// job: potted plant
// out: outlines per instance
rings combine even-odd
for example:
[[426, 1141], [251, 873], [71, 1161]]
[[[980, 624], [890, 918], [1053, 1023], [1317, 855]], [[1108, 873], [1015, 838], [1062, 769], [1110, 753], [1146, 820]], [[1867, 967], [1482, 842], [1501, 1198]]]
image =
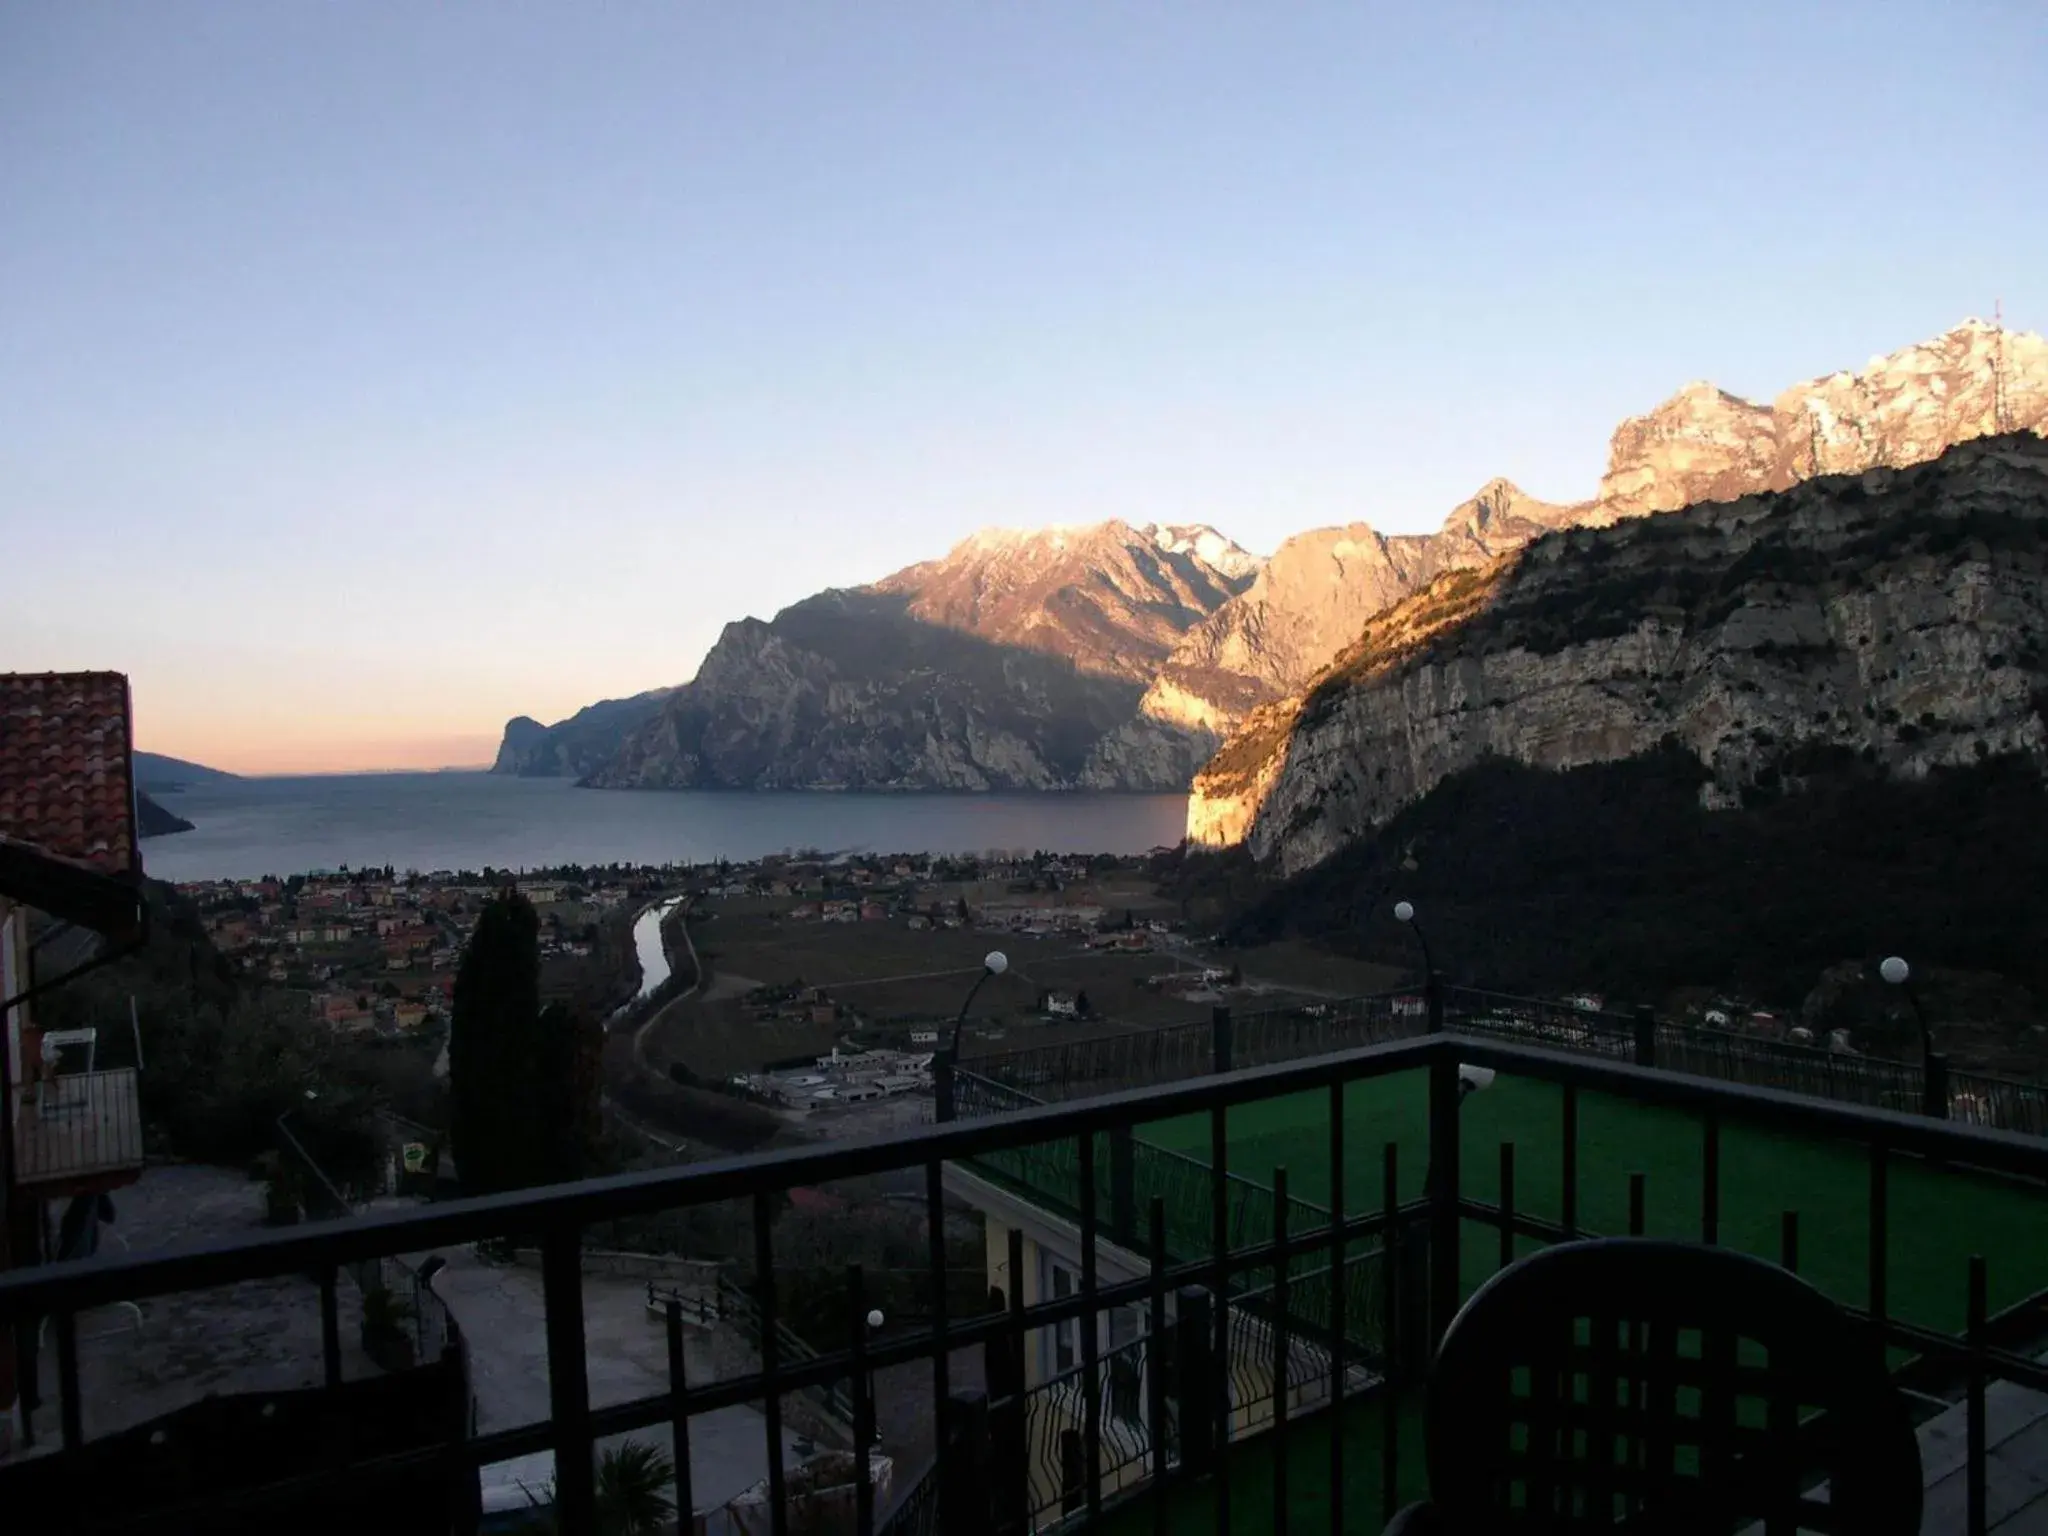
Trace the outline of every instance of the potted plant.
[[379, 1366], [388, 1371], [408, 1369], [415, 1363], [415, 1341], [410, 1325], [413, 1315], [413, 1305], [385, 1287], [379, 1286], [364, 1294], [362, 1308], [362, 1341], [364, 1349]]

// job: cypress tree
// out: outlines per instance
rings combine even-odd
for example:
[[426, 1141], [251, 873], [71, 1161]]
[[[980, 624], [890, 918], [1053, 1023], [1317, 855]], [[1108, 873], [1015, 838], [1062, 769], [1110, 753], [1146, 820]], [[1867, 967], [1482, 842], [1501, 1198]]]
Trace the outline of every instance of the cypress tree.
[[522, 1187], [531, 1171], [535, 1143], [543, 1138], [545, 1128], [530, 1121], [545, 1103], [533, 1080], [544, 1064], [535, 1059], [540, 1014], [538, 920], [530, 901], [509, 888], [485, 904], [460, 962], [453, 994], [449, 1057], [451, 1149], [466, 1193], [482, 1194]]

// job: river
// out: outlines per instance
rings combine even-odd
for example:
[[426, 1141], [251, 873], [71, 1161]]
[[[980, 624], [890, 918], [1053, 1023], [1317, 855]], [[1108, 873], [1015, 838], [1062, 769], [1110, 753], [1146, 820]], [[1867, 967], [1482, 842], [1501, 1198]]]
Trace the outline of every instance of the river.
[[639, 915], [632, 928], [641, 974], [640, 996], [644, 998], [668, 980], [670, 970], [661, 933], [661, 922], [666, 915], [683, 897], [673, 897], [649, 907]]

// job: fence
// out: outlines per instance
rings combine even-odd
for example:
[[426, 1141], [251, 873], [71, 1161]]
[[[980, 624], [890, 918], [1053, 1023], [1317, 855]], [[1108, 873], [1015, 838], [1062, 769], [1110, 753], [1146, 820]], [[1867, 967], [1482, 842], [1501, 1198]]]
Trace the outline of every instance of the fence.
[[[1383, 993], [1326, 1004], [1263, 1011], [1237, 1016], [1219, 1007], [1211, 1020], [1125, 1035], [982, 1055], [960, 1063], [942, 1089], [959, 1115], [986, 1114], [1415, 1037], [1428, 1031], [1431, 1022], [1423, 994]], [[1437, 1006], [1443, 1025], [1461, 1032], [1873, 1107], [1920, 1113], [1929, 1100], [1925, 1066], [1718, 1028], [1582, 1009], [1576, 1005], [1442, 985]], [[1945, 1102], [1947, 1118], [1980, 1127], [2048, 1136], [2048, 1085], [1940, 1067], [1934, 1094]]]
[[[2019, 1239], [2040, 1232], [2048, 1179], [2048, 1141], [1668, 1072], [1594, 1056], [1464, 1035], [1433, 1037], [866, 1139], [784, 1150], [262, 1233], [187, 1249], [0, 1273], [0, 1327], [50, 1317], [55, 1334], [57, 1447], [23, 1465], [61, 1483], [69, 1522], [109, 1525], [108, 1498], [123, 1491], [164, 1529], [317, 1529], [344, 1495], [380, 1499], [351, 1529], [447, 1529], [449, 1504], [480, 1467], [549, 1449], [556, 1455], [558, 1527], [568, 1536], [595, 1536], [599, 1526], [592, 1448], [602, 1438], [667, 1429], [681, 1478], [709, 1415], [759, 1402], [765, 1420], [771, 1505], [790, 1520], [802, 1496], [788, 1469], [780, 1408], [790, 1393], [919, 1362], [931, 1366], [942, 1530], [1020, 1531], [996, 1503], [1011, 1459], [991, 1428], [1015, 1395], [954, 1389], [946, 1366], [965, 1347], [1012, 1359], [1030, 1336], [1124, 1308], [1175, 1309], [1182, 1324], [1216, 1303], [1249, 1320], [1247, 1357], [1269, 1347], [1293, 1398], [1296, 1362], [1311, 1371], [1318, 1339], [1296, 1355], [1295, 1305], [1218, 1291], [1234, 1275], [1263, 1265], [1293, 1289], [1295, 1261], [1384, 1244], [1428, 1260], [1380, 1294], [1406, 1336], [1410, 1312], [1432, 1340], [1449, 1323], [1492, 1245], [1465, 1241], [1474, 1222], [1496, 1228], [1504, 1263], [1520, 1242], [1552, 1242], [1577, 1233], [1530, 1197], [1552, 1188], [1565, 1208], [1624, 1167], [1578, 1139], [1576, 1115], [1561, 1116], [1548, 1164], [1560, 1182], [1502, 1179], [1498, 1203], [1460, 1197], [1459, 1071], [1466, 1064], [1665, 1112], [1699, 1137], [1701, 1179], [1661, 1198], [1697, 1209], [1702, 1243], [1726, 1242], [1741, 1216], [1752, 1248], [1774, 1234], [1785, 1268], [1800, 1269], [1798, 1196], [1767, 1183], [1724, 1176], [1719, 1149], [1727, 1133], [1790, 1137], [1867, 1164], [1826, 1193], [1810, 1182], [1808, 1224], [1849, 1222], [1866, 1243], [1808, 1242], [1807, 1267], [1830, 1297], [1894, 1348], [1950, 1372], [1972, 1408], [1954, 1458], [1969, 1483], [1969, 1509], [1939, 1527], [1983, 1531], [1992, 1459], [1984, 1393], [1993, 1381], [2048, 1390], [2048, 1370], [1999, 1338], [1991, 1301], [2036, 1284], [2043, 1258]], [[1420, 1200], [1385, 1199], [1363, 1216], [1350, 1196], [1326, 1224], [1232, 1251], [1216, 1238], [1186, 1264], [1167, 1261], [1162, 1207], [1144, 1271], [1129, 1279], [1099, 1274], [1096, 1180], [1079, 1179], [1083, 1263], [1078, 1291], [970, 1318], [935, 1317], [928, 1326], [797, 1361], [769, 1344], [758, 1367], [715, 1381], [686, 1381], [676, 1320], [668, 1379], [638, 1397], [592, 1401], [579, 1244], [591, 1224], [737, 1200], [750, 1203], [759, 1273], [775, 1272], [775, 1217], [785, 1191], [854, 1178], [922, 1174], [936, 1229], [942, 1229], [946, 1170], [1053, 1141], [1089, 1148], [1162, 1119], [1202, 1115], [1219, 1127], [1235, 1110], [1320, 1094], [1330, 1106], [1330, 1168], [1346, 1165], [1346, 1093], [1374, 1079], [1417, 1094], [1427, 1122], [1407, 1138], [1440, 1174]], [[270, 1277], [321, 1275], [323, 1332], [336, 1331], [333, 1278], [339, 1266], [536, 1232], [541, 1234], [547, 1405], [532, 1423], [467, 1437], [444, 1412], [432, 1447], [402, 1450], [338, 1439], [313, 1467], [269, 1469], [237, 1445], [249, 1485], [230, 1489], [195, 1481], [124, 1491], [95, 1475], [76, 1334], [80, 1314], [123, 1300], [141, 1301]], [[1255, 1489], [1232, 1474], [1233, 1408], [1214, 1368], [1183, 1396], [1181, 1416], [1149, 1419], [1182, 1438], [1177, 1474], [1155, 1438], [1147, 1495], [1160, 1528], [1285, 1527], [1289, 1490], [1277, 1476]], [[1331, 1330], [1327, 1470], [1318, 1476], [1316, 1529], [1358, 1528], [1420, 1493], [1412, 1474], [1414, 1417], [1383, 1411], [1355, 1454], [1346, 1328]], [[1967, 1216], [1943, 1244], [1889, 1223], [1889, 1189], [1909, 1176]], [[1274, 1469], [1312, 1463], [1323, 1426], [1277, 1414], [1258, 1457]], [[1102, 1457], [1098, 1386], [1085, 1377], [1082, 1444], [1090, 1468]], [[0, 1468], [0, 1505], [45, 1506], [14, 1468]], [[1099, 1529], [1107, 1510], [1100, 1478], [1086, 1478], [1085, 1519]], [[392, 1483], [431, 1453], [435, 1490]], [[875, 1487], [864, 1455], [853, 1470], [871, 1512]], [[1188, 1326], [1177, 1355], [1199, 1357], [1204, 1330]], [[1766, 1426], [1776, 1446], [1793, 1455], [1800, 1438]], [[862, 1308], [857, 1271], [846, 1285], [849, 1316]], [[1154, 1369], [1138, 1386], [1156, 1393], [1164, 1373]], [[1089, 1329], [1082, 1362], [1099, 1364]]]

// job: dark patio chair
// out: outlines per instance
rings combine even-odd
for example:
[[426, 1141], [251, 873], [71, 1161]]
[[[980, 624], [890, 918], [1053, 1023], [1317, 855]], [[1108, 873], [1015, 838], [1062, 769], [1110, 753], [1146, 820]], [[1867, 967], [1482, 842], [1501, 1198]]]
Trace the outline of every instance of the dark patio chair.
[[1409, 1536], [1614, 1530], [1666, 1533], [1730, 1533], [1762, 1521], [1761, 1530], [1916, 1536], [1923, 1499], [1919, 1447], [1905, 1400], [1890, 1380], [1876, 1334], [1787, 1270], [1726, 1249], [1645, 1239], [1602, 1239], [1558, 1245], [1493, 1275], [1456, 1314], [1431, 1369], [1424, 1415], [1431, 1502], [1406, 1508], [1387, 1531]]

